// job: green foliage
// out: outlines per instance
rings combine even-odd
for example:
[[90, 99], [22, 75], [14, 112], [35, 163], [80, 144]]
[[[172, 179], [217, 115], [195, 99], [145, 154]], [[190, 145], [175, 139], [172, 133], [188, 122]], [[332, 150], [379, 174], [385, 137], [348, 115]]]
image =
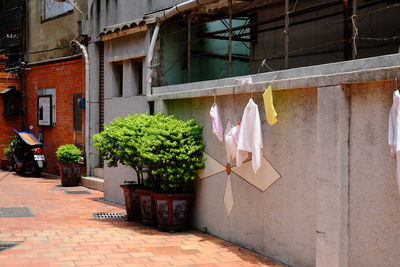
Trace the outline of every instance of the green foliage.
[[14, 152], [14, 150], [18, 142], [18, 136], [16, 135], [9, 136], [12, 140], [7, 147], [3, 149], [3, 154], [5, 158], [9, 160], [11, 159]]
[[74, 145], [72, 144], [67, 144], [59, 146], [56, 152], [56, 156], [58, 160], [62, 163], [68, 164], [73, 163], [78, 163], [81, 159], [81, 155], [82, 153], [80, 149]]
[[194, 120], [184, 121], [178, 119], [173, 116], [167, 116], [160, 113], [154, 115], [140, 114], [136, 114], [123, 118], [118, 118], [105, 127], [104, 131], [94, 136], [95, 144], [98, 148], [101, 156], [106, 160], [109, 160], [108, 166], [116, 166], [120, 163], [134, 168], [139, 175], [139, 183], [143, 183], [143, 174], [146, 173], [145, 185], [151, 189], [158, 191], [171, 193], [188, 191], [190, 187], [190, 182], [196, 177], [198, 170], [204, 167], [204, 160], [202, 156], [202, 151], [205, 147], [202, 143], [202, 128]]

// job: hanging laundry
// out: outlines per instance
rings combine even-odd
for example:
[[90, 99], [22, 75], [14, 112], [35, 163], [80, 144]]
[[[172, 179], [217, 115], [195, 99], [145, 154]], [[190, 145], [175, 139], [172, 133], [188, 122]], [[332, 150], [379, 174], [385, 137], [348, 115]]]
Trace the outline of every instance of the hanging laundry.
[[235, 78], [235, 80], [239, 81], [240, 85], [250, 84], [254, 84], [253, 83], [252, 79], [250, 75], [247, 76], [238, 78]]
[[217, 105], [218, 104], [214, 103], [211, 108], [210, 111], [210, 115], [212, 122], [213, 133], [217, 136], [218, 139], [221, 143], [223, 140], [223, 130], [219, 114]]
[[252, 167], [255, 174], [257, 172], [261, 165], [262, 150], [263, 146], [261, 130], [261, 125], [258, 107], [250, 97], [250, 99], [244, 111], [242, 118], [239, 137], [237, 149], [238, 149], [236, 162], [239, 167], [248, 157], [250, 151], [252, 154]]
[[396, 156], [397, 162], [397, 182], [399, 189], [399, 193], [400, 191], [400, 94], [398, 90], [396, 90], [393, 94], [393, 104], [390, 110], [389, 115], [388, 144], [389, 142], [391, 152], [393, 156]]
[[228, 163], [232, 160], [236, 159], [237, 151], [237, 145], [240, 129], [240, 124], [233, 127], [231, 125], [229, 120], [228, 122], [225, 137], [225, 145]]
[[267, 120], [270, 126], [271, 125], [272, 126], [273, 125], [278, 121], [276, 117], [278, 116], [274, 107], [272, 93], [272, 88], [270, 85], [265, 91], [263, 94], [263, 99], [265, 110]]

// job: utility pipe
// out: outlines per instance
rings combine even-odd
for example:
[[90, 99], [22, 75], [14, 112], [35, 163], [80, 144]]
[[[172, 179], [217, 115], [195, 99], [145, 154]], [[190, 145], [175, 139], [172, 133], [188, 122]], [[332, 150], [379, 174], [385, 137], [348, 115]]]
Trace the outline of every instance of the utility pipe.
[[151, 88], [152, 66], [151, 64], [153, 57], [155, 47], [159, 32], [160, 27], [162, 23], [176, 15], [187, 11], [200, 6], [214, 2], [217, 0], [190, 0], [179, 4], [163, 12], [160, 17], [157, 18], [157, 23], [153, 32], [148, 52], [146, 64], [146, 68], [148, 71], [147, 80], [148, 84], [147, 91], [147, 95], [152, 95]]
[[90, 83], [90, 69], [89, 58], [87, 50], [87, 48], [79, 42], [75, 40], [71, 41], [75, 43], [81, 48], [79, 49], [81, 49], [85, 59], [85, 141], [86, 169], [86, 175], [89, 176], [91, 175], [91, 171], [90, 146], [90, 122], [89, 124], [90, 116], [90, 89], [89, 91]]

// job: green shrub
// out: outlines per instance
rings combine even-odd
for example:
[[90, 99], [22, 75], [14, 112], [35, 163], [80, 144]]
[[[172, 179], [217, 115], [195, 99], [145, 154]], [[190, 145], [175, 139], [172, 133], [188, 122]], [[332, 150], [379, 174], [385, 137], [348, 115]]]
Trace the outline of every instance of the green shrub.
[[[155, 115], [139, 114], [131, 115], [125, 118], [118, 118], [105, 127], [104, 131], [94, 136], [95, 144], [99, 149], [100, 154], [105, 160], [109, 160], [108, 166], [116, 166], [120, 163], [129, 166], [133, 167], [138, 174], [139, 179], [139, 183], [143, 183], [151, 189], [162, 192], [184, 192], [190, 190], [190, 182], [196, 177], [198, 170], [204, 167], [204, 160], [202, 156], [202, 151], [205, 147], [202, 143], [202, 128], [194, 120], [184, 121], [178, 119], [173, 116], [167, 116], [160, 113]], [[142, 177], [147, 177], [145, 181]]]
[[14, 152], [14, 150], [18, 142], [18, 136], [16, 135], [9, 136], [12, 140], [7, 147], [3, 149], [3, 153], [4, 157], [5, 158], [9, 160], [11, 159]]
[[59, 146], [56, 152], [56, 156], [58, 160], [62, 163], [69, 164], [74, 163], [78, 163], [81, 159], [81, 155], [82, 153], [80, 149], [74, 145], [72, 144], [67, 144]]

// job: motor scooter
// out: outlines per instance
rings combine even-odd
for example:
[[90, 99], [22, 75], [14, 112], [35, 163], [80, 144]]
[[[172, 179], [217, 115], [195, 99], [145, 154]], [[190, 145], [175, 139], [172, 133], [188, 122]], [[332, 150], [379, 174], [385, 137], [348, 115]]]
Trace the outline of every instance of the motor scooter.
[[45, 160], [44, 152], [43, 148], [44, 144], [36, 138], [36, 136], [31, 132], [19, 132], [14, 129], [18, 136], [18, 141], [13, 154], [13, 165], [14, 169], [17, 173], [22, 175], [28, 173], [30, 173], [32, 176], [39, 177], [42, 171], [46, 166], [47, 164]]

